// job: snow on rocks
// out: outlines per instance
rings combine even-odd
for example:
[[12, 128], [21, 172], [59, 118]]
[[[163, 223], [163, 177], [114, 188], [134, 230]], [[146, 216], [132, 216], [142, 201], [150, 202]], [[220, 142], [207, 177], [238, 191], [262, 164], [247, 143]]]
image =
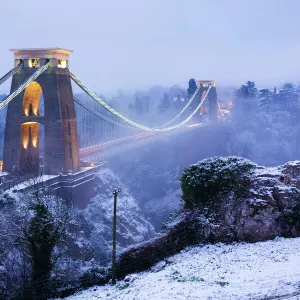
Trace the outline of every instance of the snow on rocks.
[[142, 300], [163, 299], [161, 300], [182, 299], [265, 299], [269, 297], [282, 297], [282, 299], [300, 299], [299, 289], [300, 273], [300, 238], [290, 239], [278, 238], [272, 241], [260, 242], [251, 244], [237, 243], [229, 245], [221, 244], [207, 245], [190, 248], [157, 264], [150, 271], [130, 275], [126, 280], [117, 282], [116, 286], [107, 285], [89, 289], [67, 298], [69, 300], [105, 299], [110, 300], [130, 300], [135, 299]]
[[[204, 167], [199, 161], [199, 166], [194, 164], [191, 176], [197, 191], [200, 184], [205, 185], [207, 178], [211, 178], [223, 168], [226, 172], [223, 172], [224, 176], [217, 176], [218, 185], [224, 184], [223, 179], [229, 169], [232, 173], [232, 164], [246, 166], [246, 172], [240, 176], [244, 178], [248, 175], [249, 180], [244, 193], [238, 193], [239, 184], [234, 191], [230, 190], [232, 186], [228, 185], [224, 193], [220, 193], [210, 196], [211, 201], [201, 201], [202, 192], [199, 197], [198, 205], [183, 211], [168, 224], [164, 233], [151, 240], [129, 248], [120, 253], [117, 266], [120, 270], [119, 275], [124, 276], [130, 273], [145, 270], [161, 260], [182, 250], [188, 245], [201, 242], [236, 242], [240, 241], [255, 242], [269, 240], [277, 236], [286, 237], [300, 237], [300, 192], [294, 185], [295, 180], [292, 176], [289, 183], [280, 182], [280, 178], [287, 168], [282, 167], [282, 172], [275, 176], [273, 171], [269, 177], [266, 167], [263, 178], [255, 175], [256, 166], [247, 160], [231, 158], [226, 159], [213, 158], [205, 161]], [[230, 164], [230, 168], [225, 168], [228, 161]], [[209, 169], [208, 165], [212, 164], [214, 168]], [[251, 172], [247, 171], [250, 164]], [[203, 171], [207, 166], [208, 172]], [[187, 179], [186, 184], [191, 183]], [[227, 177], [226, 182], [230, 182]], [[234, 173], [238, 174], [239, 170]], [[235, 182], [239, 181], [238, 177]]]

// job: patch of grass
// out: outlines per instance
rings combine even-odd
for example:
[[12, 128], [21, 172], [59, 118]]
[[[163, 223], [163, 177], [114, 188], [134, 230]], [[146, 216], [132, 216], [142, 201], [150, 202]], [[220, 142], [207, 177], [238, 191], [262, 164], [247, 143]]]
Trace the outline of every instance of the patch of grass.
[[204, 280], [203, 278], [195, 276], [190, 277], [188, 276], [185, 277], [181, 275], [181, 273], [176, 270], [174, 270], [170, 276], [172, 281], [182, 282], [203, 282]]
[[123, 290], [129, 287], [130, 284], [129, 283], [125, 283], [123, 284], [119, 284], [115, 287], [119, 290]]
[[222, 287], [229, 285], [229, 282], [218, 281], [214, 282]]

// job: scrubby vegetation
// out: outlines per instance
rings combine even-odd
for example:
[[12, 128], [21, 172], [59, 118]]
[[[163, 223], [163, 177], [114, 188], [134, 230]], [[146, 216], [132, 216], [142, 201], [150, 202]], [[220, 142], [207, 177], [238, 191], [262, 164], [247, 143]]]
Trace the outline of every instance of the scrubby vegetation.
[[[185, 170], [181, 179], [182, 195], [184, 207], [180, 212], [172, 214], [164, 224], [163, 229], [154, 239], [126, 249], [120, 255], [117, 266], [118, 277], [122, 277], [130, 273], [145, 270], [169, 256], [179, 252], [186, 247], [197, 243], [236, 242], [242, 241], [254, 242], [272, 239], [277, 236], [288, 237], [300, 236], [299, 217], [300, 191], [297, 187], [299, 183], [297, 170], [300, 166], [300, 162], [291, 162], [276, 168], [267, 168], [259, 166], [246, 159], [239, 157], [216, 157], [205, 159], [189, 167]], [[282, 182], [281, 178], [287, 175], [291, 176], [289, 183]]]
[[239, 198], [244, 196], [248, 193], [252, 175], [255, 165], [248, 160], [238, 157], [215, 157], [203, 160], [198, 163], [186, 168], [181, 179], [182, 195], [182, 199], [184, 204], [184, 208], [188, 209], [196, 207], [200, 208], [213, 209], [214, 211], [218, 211], [220, 207], [221, 201], [225, 197], [231, 197]]

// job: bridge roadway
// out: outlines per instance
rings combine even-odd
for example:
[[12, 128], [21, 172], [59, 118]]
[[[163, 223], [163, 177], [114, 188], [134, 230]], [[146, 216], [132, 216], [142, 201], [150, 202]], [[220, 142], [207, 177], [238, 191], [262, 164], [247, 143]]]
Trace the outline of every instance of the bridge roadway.
[[[45, 186], [50, 187], [56, 190], [62, 187], [74, 187], [81, 184], [85, 181], [89, 181], [93, 179], [96, 172], [106, 164], [105, 159], [107, 159], [121, 154], [139, 147], [145, 146], [156, 141], [156, 140], [163, 139], [175, 134], [174, 130], [168, 132], [150, 133], [146, 133], [123, 138], [102, 144], [89, 147], [88, 148], [80, 149], [80, 157], [83, 162], [87, 162], [86, 167], [82, 167], [80, 172], [69, 172], [68, 174], [48, 175], [41, 175], [34, 180], [34, 184], [31, 183], [32, 179], [26, 180], [23, 178], [17, 178], [8, 174], [5, 176], [1, 176], [6, 179], [0, 183], [0, 190], [13, 190], [21, 192], [25, 192], [32, 188], [33, 184], [38, 189], [44, 188]], [[205, 126], [207, 124], [201, 123], [196, 123], [198, 124], [187, 125], [176, 130], [176, 134], [182, 134], [192, 129], [193, 129]]]
[[18, 180], [9, 178], [0, 185], [0, 191], [9, 190], [13, 192], [27, 192], [35, 190], [42, 190], [49, 187], [57, 192], [62, 197], [71, 197], [76, 207], [84, 208], [89, 200], [93, 195], [93, 187], [95, 175], [99, 169], [103, 168], [105, 164], [105, 159], [113, 157], [134, 149], [153, 143], [156, 140], [167, 138], [175, 134], [183, 134], [197, 128], [206, 126], [206, 123], [196, 123], [198, 124], [187, 125], [177, 129], [176, 132], [174, 131], [155, 133], [146, 133], [117, 140], [81, 150], [80, 154], [81, 160], [89, 163], [90, 167], [81, 168], [81, 171], [75, 173], [71, 172], [67, 174], [52, 175], [54, 176], [45, 175], [35, 179], [23, 180], [20, 177]]
[[176, 131], [157, 132], [146, 133], [129, 137], [98, 145], [93, 146], [86, 148], [80, 149], [80, 156], [81, 160], [91, 162], [101, 162], [106, 159], [119, 155], [126, 152], [146, 145], [152, 143], [156, 140], [163, 139], [168, 137], [174, 134], [182, 134], [193, 129], [205, 126], [205, 123], [197, 123], [195, 124], [187, 125], [177, 129]]

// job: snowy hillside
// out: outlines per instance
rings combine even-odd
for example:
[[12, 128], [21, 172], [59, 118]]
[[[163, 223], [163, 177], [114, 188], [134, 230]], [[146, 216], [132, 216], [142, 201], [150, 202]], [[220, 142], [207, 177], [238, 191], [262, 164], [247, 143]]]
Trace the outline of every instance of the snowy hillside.
[[[67, 280], [72, 283], [67, 287], [79, 284], [81, 276], [89, 274], [96, 267], [103, 267], [111, 262], [111, 252], [113, 209], [114, 205], [112, 190], [117, 187], [123, 189], [118, 198], [117, 223], [117, 252], [129, 246], [150, 239], [154, 234], [154, 228], [144, 215], [137, 203], [136, 199], [131, 196], [117, 176], [110, 169], [102, 169], [96, 174], [93, 189], [94, 195], [87, 205], [85, 209], [76, 209], [70, 210], [70, 218], [64, 239], [55, 247], [55, 263], [52, 270], [53, 278], [60, 280], [60, 284]], [[26, 249], [23, 243], [17, 243], [16, 241], [25, 226], [29, 226], [33, 214], [29, 207], [32, 201], [30, 195], [19, 192], [6, 191], [0, 194], [0, 293], [0, 299], [5, 299], [7, 295], [14, 297], [20, 287], [31, 279], [31, 264], [27, 256], [22, 254]], [[45, 201], [53, 216], [60, 216], [67, 211], [62, 209], [64, 201], [57, 197], [48, 196]]]
[[110, 262], [111, 250], [112, 232], [111, 232], [113, 216], [113, 199], [112, 192], [115, 187], [120, 187], [122, 190], [118, 197], [117, 237], [118, 245], [118, 251], [125, 247], [149, 239], [154, 233], [154, 227], [148, 222], [137, 204], [137, 202], [128, 192], [117, 176], [109, 169], [104, 169], [99, 171], [96, 175], [94, 191], [96, 195], [89, 202], [83, 213], [84, 218], [90, 230], [90, 241], [94, 248], [99, 252], [107, 252]]
[[94, 287], [67, 298], [68, 300], [119, 299], [125, 300], [184, 299], [272, 299], [277, 295], [282, 299], [300, 299], [299, 289], [300, 273], [300, 238], [290, 239], [279, 238], [272, 241], [249, 244], [242, 243], [229, 245], [221, 244], [199, 246], [187, 249], [176, 255], [155, 265], [150, 271], [131, 275], [119, 282], [114, 286], [107, 285], [99, 287]]

